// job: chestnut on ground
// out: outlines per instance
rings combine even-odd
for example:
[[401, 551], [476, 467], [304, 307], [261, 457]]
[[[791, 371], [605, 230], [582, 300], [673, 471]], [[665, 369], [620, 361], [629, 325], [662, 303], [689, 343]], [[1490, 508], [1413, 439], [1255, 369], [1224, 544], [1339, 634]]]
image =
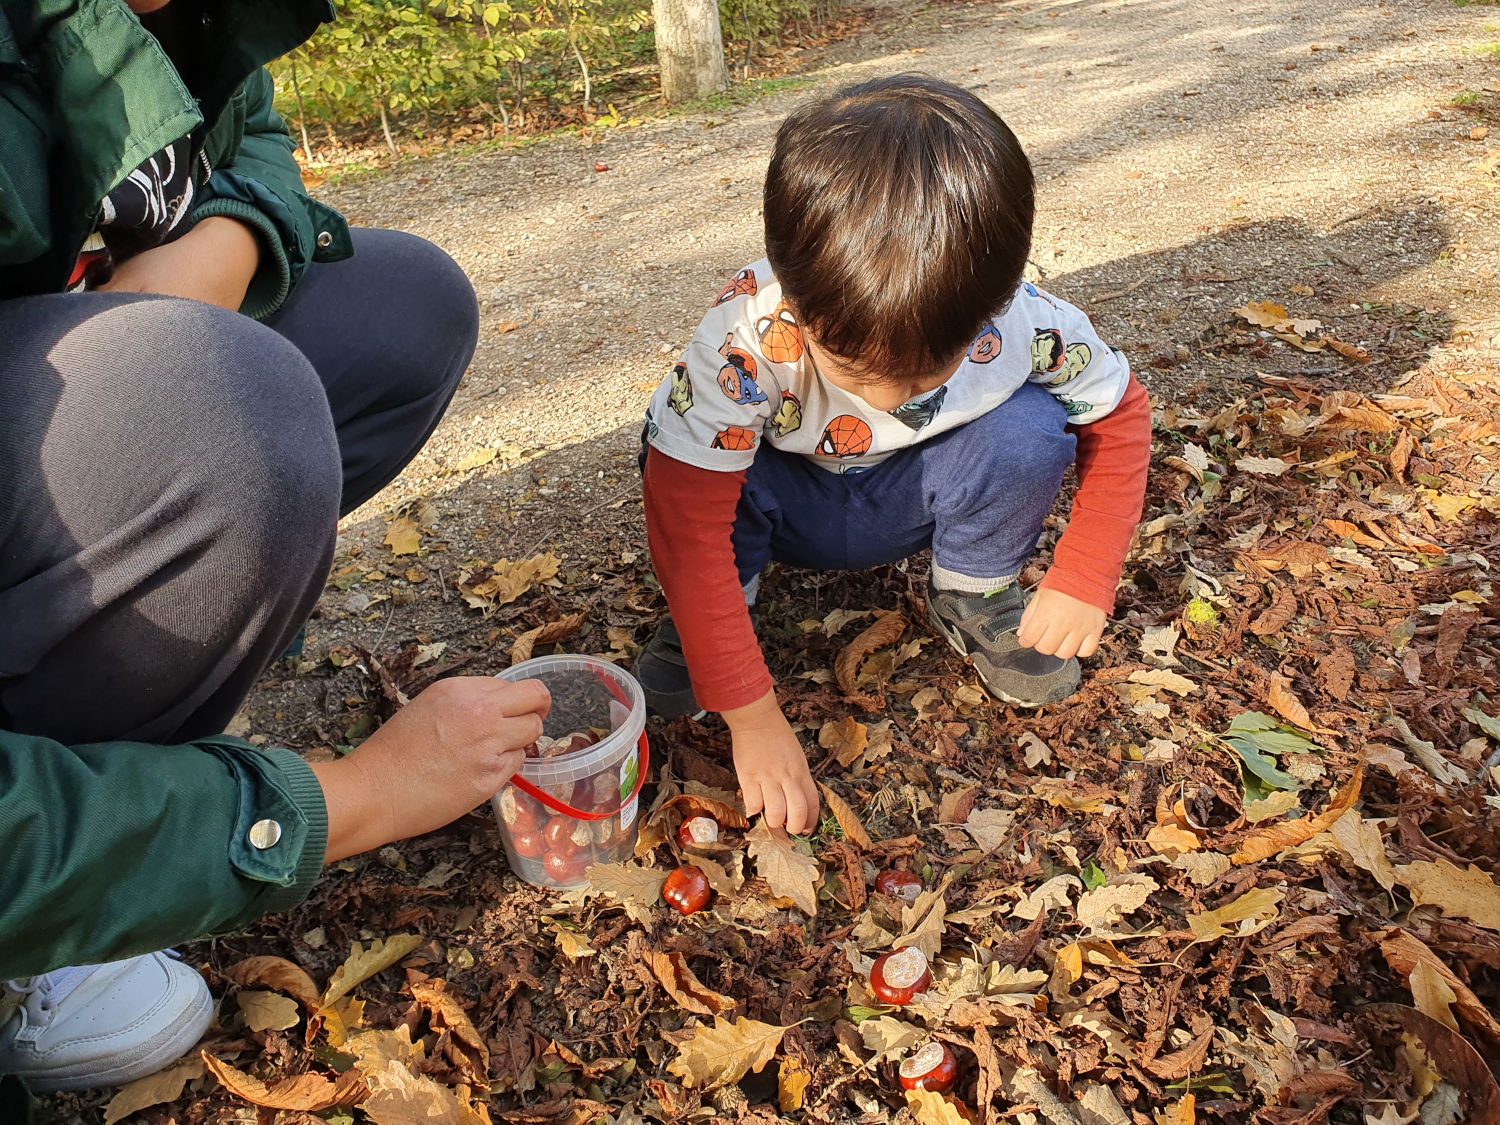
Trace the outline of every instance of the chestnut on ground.
[[683, 865], [669, 874], [664, 884], [662, 893], [665, 902], [683, 915], [691, 915], [706, 906], [712, 896], [706, 875], [699, 869], [690, 865]]
[[875, 960], [870, 977], [870, 987], [875, 996], [885, 1004], [905, 1006], [929, 987], [932, 979], [926, 956], [914, 946], [886, 953]]
[[899, 1068], [899, 1079], [902, 1087], [907, 1090], [920, 1089], [942, 1094], [948, 1092], [955, 1083], [958, 1072], [957, 1058], [946, 1044], [931, 1042], [903, 1061]]

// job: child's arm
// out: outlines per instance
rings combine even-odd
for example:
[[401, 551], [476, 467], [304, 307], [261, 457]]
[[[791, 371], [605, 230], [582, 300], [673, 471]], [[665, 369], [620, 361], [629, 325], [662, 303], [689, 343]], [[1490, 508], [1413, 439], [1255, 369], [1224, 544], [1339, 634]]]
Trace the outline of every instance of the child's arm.
[[1135, 529], [1141, 517], [1150, 456], [1151, 424], [1149, 396], [1132, 374], [1124, 395], [1112, 411], [1100, 419], [1075, 428], [1077, 442], [1075, 469], [1079, 481], [1068, 526], [1056, 546], [1053, 563], [1023, 616], [1018, 638], [1023, 645], [1062, 658], [1092, 655], [1102, 635]]
[[819, 801], [802, 746], [780, 710], [741, 590], [730, 535], [746, 472], [719, 472], [688, 465], [652, 448], [648, 450], [644, 484], [645, 512], [652, 559], [678, 628], [698, 704], [723, 716], [731, 731], [736, 769], [749, 816], [763, 811], [771, 826], [785, 824], [791, 832], [809, 832], [816, 826]]

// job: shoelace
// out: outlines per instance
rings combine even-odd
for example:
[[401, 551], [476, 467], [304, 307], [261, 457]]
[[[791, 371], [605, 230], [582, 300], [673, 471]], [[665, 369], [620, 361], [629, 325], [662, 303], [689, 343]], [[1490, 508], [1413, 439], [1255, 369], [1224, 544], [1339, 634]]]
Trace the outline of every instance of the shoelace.
[[62, 1001], [100, 966], [95, 965], [66, 967], [28, 978], [22, 978], [8, 982], [7, 987], [21, 997], [38, 995], [40, 1004], [44, 1010], [50, 1010]]

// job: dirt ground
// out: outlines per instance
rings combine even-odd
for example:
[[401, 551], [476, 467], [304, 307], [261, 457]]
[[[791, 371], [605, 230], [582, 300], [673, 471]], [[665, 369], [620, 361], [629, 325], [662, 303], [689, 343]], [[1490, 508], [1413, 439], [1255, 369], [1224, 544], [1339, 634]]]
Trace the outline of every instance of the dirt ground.
[[[966, 1110], [1029, 1123], [1497, 1121], [1500, 1002], [1500, 828], [1496, 709], [1496, 421], [1500, 392], [1500, 7], [1441, 0], [1354, 5], [1326, 2], [892, 3], [873, 8], [864, 34], [803, 59], [805, 84], [751, 101], [513, 149], [463, 150], [320, 191], [356, 225], [406, 229], [444, 246], [470, 274], [482, 307], [480, 349], [443, 425], [398, 482], [343, 524], [334, 572], [300, 657], [268, 672], [235, 730], [319, 758], [340, 752], [438, 674], [503, 670], [520, 635], [586, 610], [560, 648], [630, 661], [665, 608], [648, 566], [635, 462], [645, 402], [728, 277], [760, 255], [759, 188], [776, 123], [808, 93], [898, 71], [923, 70], [979, 90], [1025, 142], [1041, 185], [1032, 277], [1089, 312], [1102, 336], [1123, 348], [1154, 397], [1158, 434], [1146, 521], [1109, 638], [1073, 702], [1029, 716], [993, 704], [922, 621], [923, 560], [850, 577], [772, 569], [762, 595], [764, 648], [818, 771], [873, 837], [866, 848], [834, 808], [810, 846], [826, 875], [812, 920], [760, 868], [701, 921], [603, 895], [564, 904], [509, 874], [487, 809], [434, 836], [339, 864], [297, 913], [188, 952], [224, 999], [208, 1052], [265, 1081], [350, 1069], [321, 1014], [276, 1031], [246, 1027], [241, 959], [276, 955], [326, 981], [353, 942], [419, 934], [416, 953], [364, 986], [363, 1026], [427, 1036], [406, 1109], [262, 1108], [261, 1121], [469, 1121], [563, 1122], [660, 1120], [959, 1121], [953, 1106], [904, 1101], [892, 1078], [902, 1026], [958, 1048]], [[661, 770], [645, 790], [658, 826], [675, 826], [686, 792], [733, 802], [723, 729], [714, 721], [650, 727]], [[710, 1012], [785, 1028], [774, 1064], [711, 1094], [678, 1067]], [[916, 1017], [874, 1008], [860, 978], [872, 953], [920, 931], [943, 949], [942, 1006]], [[254, 1103], [190, 1073], [188, 1086], [143, 1121], [255, 1121]], [[495, 563], [554, 552], [558, 576], [500, 607], [464, 597]], [[915, 870], [939, 896], [928, 927], [864, 885], [886, 865]], [[902, 613], [902, 630], [849, 686], [830, 671], [877, 610]], [[1218, 736], [1245, 712], [1274, 715], [1289, 777]], [[1234, 312], [1267, 301], [1322, 328], [1278, 335]], [[103, 1096], [52, 1101], [50, 1120], [97, 1122]], [[420, 552], [395, 556], [383, 538], [401, 516], [421, 527]], [[1471, 862], [1493, 892], [1443, 890]], [[742, 836], [732, 832], [721, 875], [744, 868]], [[1239, 903], [1218, 931], [1203, 915]]]

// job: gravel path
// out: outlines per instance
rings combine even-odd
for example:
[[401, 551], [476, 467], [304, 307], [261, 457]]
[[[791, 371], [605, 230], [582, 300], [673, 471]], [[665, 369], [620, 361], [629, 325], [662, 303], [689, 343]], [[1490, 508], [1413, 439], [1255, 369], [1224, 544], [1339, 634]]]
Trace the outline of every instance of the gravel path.
[[[1500, 182], [1477, 166], [1500, 142], [1500, 60], [1480, 48], [1500, 40], [1500, 8], [1407, 0], [1375, 6], [1301, 0], [1200, 4], [1174, 0], [916, 6], [899, 0], [879, 9], [873, 27], [808, 75], [816, 90], [903, 70], [923, 70], [975, 88], [1003, 114], [1027, 145], [1042, 185], [1034, 264], [1049, 286], [1077, 303], [1139, 284], [1126, 295], [1088, 307], [1106, 338], [1180, 356], [1247, 298], [1299, 302], [1286, 286], [1334, 281], [1334, 301], [1300, 301], [1297, 311], [1335, 322], [1354, 302], [1412, 304], [1487, 336], [1500, 332]], [[759, 190], [775, 125], [808, 91], [802, 89], [717, 113], [683, 115], [509, 151], [476, 151], [403, 164], [391, 175], [323, 191], [358, 224], [406, 228], [446, 247], [469, 272], [484, 307], [481, 345], [470, 373], [437, 437], [380, 506], [452, 487], [451, 469], [487, 446], [569, 449], [559, 472], [598, 477], [630, 449], [648, 395], [726, 277], [759, 254]], [[1145, 374], [1159, 394], [1217, 380], [1213, 362]], [[1488, 141], [1468, 138], [1486, 119], [1496, 123]]]

